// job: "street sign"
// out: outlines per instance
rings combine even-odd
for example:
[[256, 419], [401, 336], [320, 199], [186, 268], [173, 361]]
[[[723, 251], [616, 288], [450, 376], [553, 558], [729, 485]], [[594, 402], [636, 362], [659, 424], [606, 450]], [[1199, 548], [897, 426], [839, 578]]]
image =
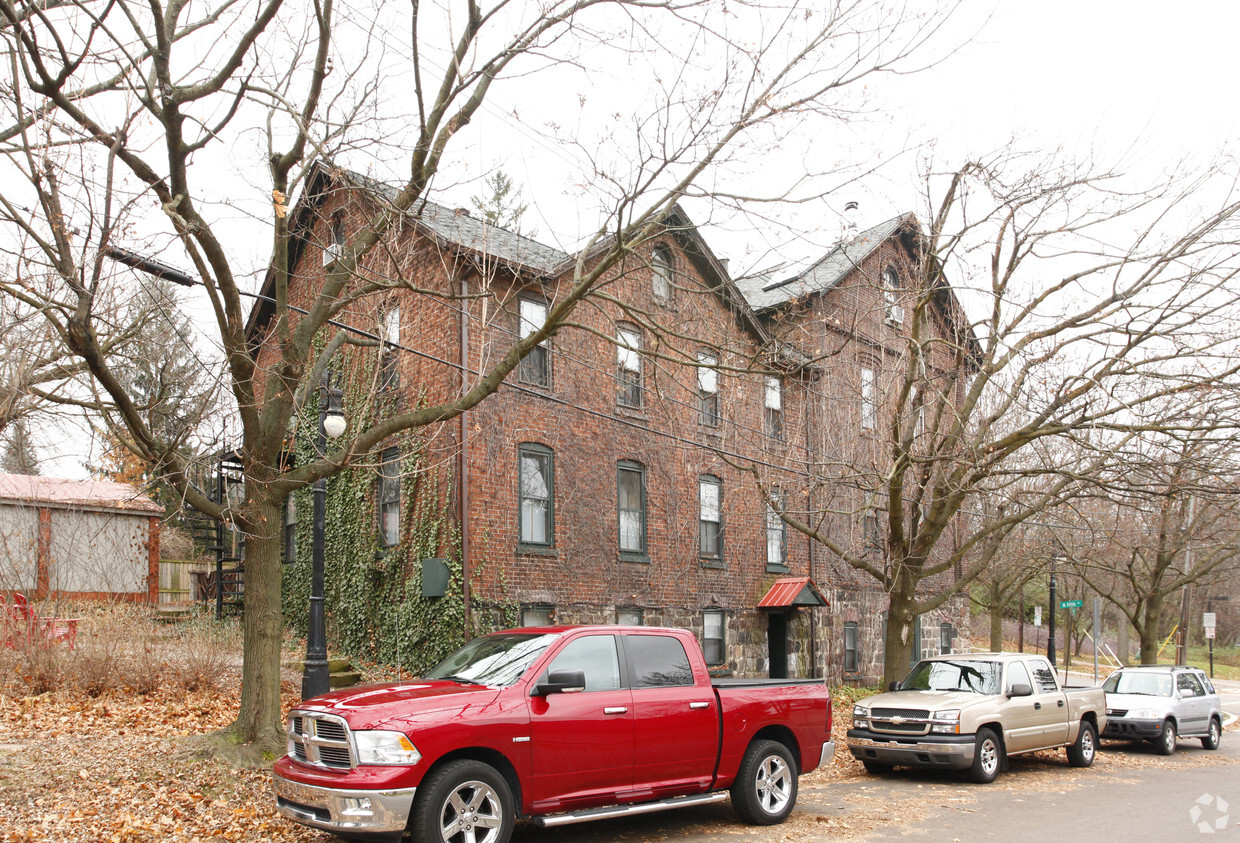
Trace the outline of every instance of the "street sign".
[[1073, 609], [1080, 608], [1084, 605], [1082, 600], [1066, 600], [1060, 602], [1060, 609]]
[[1205, 639], [1215, 639], [1215, 626], [1210, 626], [1205, 628]]
[[1216, 625], [1216, 613], [1212, 612], [1205, 612], [1203, 615], [1203, 626], [1208, 629], [1213, 629]]
[[1042, 627], [1042, 606], [1035, 606], [1034, 623], [1035, 627]]

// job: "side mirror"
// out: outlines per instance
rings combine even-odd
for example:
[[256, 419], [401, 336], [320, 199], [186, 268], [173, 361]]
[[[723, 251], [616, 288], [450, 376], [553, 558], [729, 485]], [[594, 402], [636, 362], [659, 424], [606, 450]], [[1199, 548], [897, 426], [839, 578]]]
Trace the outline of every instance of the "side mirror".
[[1190, 688], [1185, 688], [1180, 690], [1180, 696], [1183, 698], [1196, 697], [1196, 691]]
[[1008, 697], [1020, 697], [1031, 696], [1033, 692], [1030, 684], [1017, 682], [1011, 685], [1008, 692]]
[[889, 684], [887, 688], [887, 692], [894, 692], [899, 690], [899, 682], [893, 679]]
[[560, 693], [572, 693], [584, 691], [586, 685], [584, 671], [578, 670], [562, 670], [550, 672], [544, 681], [537, 684], [532, 692], [533, 696], [543, 696]]

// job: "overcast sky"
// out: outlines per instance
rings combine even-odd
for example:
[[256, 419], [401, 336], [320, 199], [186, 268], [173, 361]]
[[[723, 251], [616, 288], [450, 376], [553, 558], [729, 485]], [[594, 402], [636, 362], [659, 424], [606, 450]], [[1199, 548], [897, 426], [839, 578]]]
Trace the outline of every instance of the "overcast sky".
[[[907, 210], [921, 211], [917, 163], [933, 145], [933, 156], [944, 166], [959, 164], [972, 154], [995, 150], [1017, 136], [1027, 148], [1064, 148], [1081, 154], [1094, 149], [1103, 160], [1122, 160], [1126, 169], [1156, 171], [1187, 155], [1207, 161], [1229, 143], [1237, 123], [1232, 87], [1234, 43], [1240, 24], [1240, 3], [1214, 2], [1155, 3], [1142, 0], [1043, 0], [1035, 3], [974, 0], [939, 38], [938, 57], [953, 43], [961, 46], [921, 73], [875, 80], [868, 89], [872, 114], [835, 139], [840, 157], [878, 156], [889, 162], [879, 173], [817, 204], [801, 254], [785, 240], [775, 244], [793, 260], [811, 259], [838, 229], [837, 211], [848, 198], [860, 200], [863, 228]], [[475, 173], [499, 164], [520, 182], [532, 206], [525, 223], [545, 242], [569, 249], [596, 224], [589, 203], [550, 171], [565, 160], [526, 120], [499, 135], [494, 130], [470, 143]], [[771, 242], [706, 225], [706, 237], [721, 257], [733, 258], [733, 269], [748, 269], [780, 258], [769, 252]], [[529, 89], [497, 87], [487, 112], [492, 122], [502, 120]], [[84, 453], [50, 460], [45, 473], [80, 477]], [[463, 205], [478, 187], [458, 186], [445, 199]], [[258, 256], [270, 245], [266, 237], [255, 237], [251, 251]], [[918, 154], [900, 154], [912, 145]]]

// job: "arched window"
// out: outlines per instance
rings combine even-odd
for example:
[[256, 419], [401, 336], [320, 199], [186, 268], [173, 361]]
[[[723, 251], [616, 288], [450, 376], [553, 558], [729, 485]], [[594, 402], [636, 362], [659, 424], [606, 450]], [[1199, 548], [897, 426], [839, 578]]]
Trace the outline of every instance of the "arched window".
[[904, 312], [900, 302], [902, 285], [899, 273], [894, 266], [888, 266], [884, 271], [882, 277], [882, 289], [886, 310], [886, 320], [893, 324], [902, 324]]
[[642, 380], [642, 338], [637, 329], [630, 326], [620, 325], [617, 332], [617, 400], [620, 407], [641, 408], [643, 395]]
[[657, 300], [666, 302], [670, 299], [672, 290], [673, 262], [671, 250], [667, 246], [659, 244], [653, 249], [651, 262], [652, 272], [652, 288], [654, 296]]

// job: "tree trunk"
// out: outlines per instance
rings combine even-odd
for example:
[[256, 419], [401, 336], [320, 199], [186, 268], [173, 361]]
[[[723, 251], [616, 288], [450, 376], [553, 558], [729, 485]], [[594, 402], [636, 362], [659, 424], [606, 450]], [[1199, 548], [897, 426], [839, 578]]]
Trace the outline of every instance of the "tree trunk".
[[1146, 604], [1144, 622], [1139, 630], [1140, 636], [1140, 656], [1142, 665], [1152, 665], [1157, 663], [1160, 628], [1159, 619], [1161, 615], [1163, 599], [1161, 595], [1154, 594], [1149, 597]]
[[280, 664], [282, 633], [281, 590], [281, 542], [280, 515], [283, 502], [270, 499], [261, 483], [251, 482], [247, 491], [246, 520], [255, 526], [247, 531], [244, 564], [244, 658], [239, 715], [231, 728], [242, 741], [261, 751], [279, 754], [286, 742], [282, 726]]
[[1002, 609], [996, 603], [992, 605], [990, 612], [990, 648], [992, 652], [1000, 652], [1003, 648]]
[[886, 689], [892, 681], [902, 680], [907, 673], [912, 657], [913, 636], [912, 625], [915, 619], [915, 604], [912, 594], [903, 594], [894, 589], [891, 595], [886, 628], [882, 687]]

